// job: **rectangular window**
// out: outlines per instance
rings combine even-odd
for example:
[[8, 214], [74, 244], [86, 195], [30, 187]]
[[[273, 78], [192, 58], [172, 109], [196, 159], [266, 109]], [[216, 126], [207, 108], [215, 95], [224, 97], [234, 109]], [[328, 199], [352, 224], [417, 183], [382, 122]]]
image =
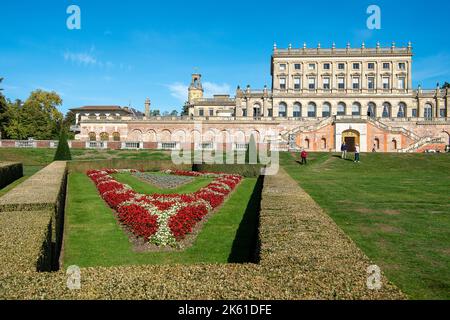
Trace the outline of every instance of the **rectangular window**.
[[399, 77], [398, 80], [398, 89], [403, 90], [405, 89], [405, 77]]
[[285, 71], [286, 69], [286, 64], [280, 64], [279, 67], [280, 71]]
[[330, 63], [324, 63], [323, 68], [325, 70], [330, 70]]
[[374, 90], [375, 88], [375, 78], [373, 77], [368, 77], [368, 89], [370, 90]]
[[300, 77], [295, 77], [294, 80], [294, 89], [296, 90], [300, 90], [301, 88], [301, 86]]
[[330, 89], [330, 79], [329, 77], [325, 77], [324, 79], [323, 77], [323, 89], [328, 90]]
[[286, 78], [282, 77], [284, 78], [280, 78], [280, 88], [281, 90], [285, 90], [286, 88]]
[[247, 109], [242, 109], [243, 117], [247, 117]]
[[301, 68], [301, 64], [295, 64], [294, 66], [295, 70], [300, 70]]
[[383, 77], [382, 81], [383, 85], [383, 89], [387, 90], [390, 89], [390, 79], [387, 77]]
[[345, 64], [343, 63], [339, 63], [338, 66], [339, 71], [340, 70], [344, 70], [345, 68]]
[[199, 116], [202, 116], [200, 117], [204, 116], [204, 110], [203, 109], [199, 109]]
[[309, 64], [308, 66], [309, 70], [315, 70], [315, 64]]
[[375, 68], [375, 64], [373, 63], [368, 63], [368, 69], [370, 70], [374, 70]]
[[399, 70], [406, 70], [406, 63], [399, 63], [398, 66]]
[[315, 90], [315, 78], [311, 77], [309, 79], [308, 77], [308, 82], [309, 86], [308, 86], [310, 90]]
[[342, 90], [345, 89], [345, 81], [344, 77], [339, 77], [338, 80], [338, 89]]
[[268, 117], [273, 117], [273, 109], [268, 109]]
[[446, 116], [446, 110], [444, 109], [440, 109], [440, 116], [441, 118], [445, 118]]
[[358, 63], [353, 63], [353, 69], [355, 70], [359, 70], [360, 68], [360, 64]]
[[209, 112], [209, 116], [214, 116], [214, 109], [210, 109]]
[[354, 90], [359, 90], [360, 86], [360, 79], [359, 77], [356, 77], [352, 78], [352, 86]]
[[412, 117], [417, 117], [417, 109], [412, 109]]
[[383, 63], [383, 69], [388, 70], [390, 69], [390, 63]]

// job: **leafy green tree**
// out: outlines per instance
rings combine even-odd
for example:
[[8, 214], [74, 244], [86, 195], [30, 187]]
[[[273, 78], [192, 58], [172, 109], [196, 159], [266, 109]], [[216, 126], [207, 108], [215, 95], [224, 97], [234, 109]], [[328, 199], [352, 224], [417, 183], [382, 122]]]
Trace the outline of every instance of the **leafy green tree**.
[[74, 139], [74, 133], [70, 131], [70, 127], [76, 123], [76, 116], [75, 112], [71, 111], [68, 111], [65, 116], [62, 123], [62, 129], [66, 130], [67, 134], [69, 139]]
[[[0, 90], [0, 139], [4, 137], [6, 137], [5, 130], [6, 124], [8, 121], [7, 116], [6, 118], [7, 106], [7, 101], [3, 94], [2, 93], [3, 89], [1, 87]], [[3, 80], [3, 78], [0, 78], [0, 85]]]
[[170, 114], [170, 116], [178, 116], [178, 111], [176, 110], [172, 110]]
[[442, 87], [442, 89], [450, 88], [450, 83], [446, 82], [445, 82]]
[[67, 139], [67, 133], [65, 129], [62, 129], [59, 138], [57, 149], [55, 153], [54, 160], [55, 161], [64, 161], [71, 160], [71, 154]]
[[160, 110], [155, 109], [157, 110], [152, 110], [151, 112], [151, 116], [160, 116]]

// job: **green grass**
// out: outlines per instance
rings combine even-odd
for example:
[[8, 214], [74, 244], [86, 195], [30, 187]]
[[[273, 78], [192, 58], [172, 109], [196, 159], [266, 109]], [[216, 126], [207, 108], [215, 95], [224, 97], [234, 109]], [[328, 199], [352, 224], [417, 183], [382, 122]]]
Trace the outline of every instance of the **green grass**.
[[[95, 186], [86, 175], [72, 172], [69, 176], [69, 190], [66, 208], [66, 222], [64, 252], [64, 266], [77, 265], [81, 267], [147, 264], [164, 264], [221, 263], [250, 261], [254, 252], [259, 201], [258, 197], [261, 185], [256, 179], [248, 178], [243, 181], [228, 200], [206, 223], [192, 246], [182, 252], [152, 252], [140, 253], [134, 252], [128, 238], [116, 221], [111, 210], [99, 196]], [[119, 179], [128, 179], [127, 175], [121, 175]], [[141, 181], [132, 181], [135, 186]], [[199, 179], [195, 183], [206, 182]]]
[[162, 194], [183, 194], [195, 192], [201, 188], [206, 186], [214, 180], [210, 178], [197, 177], [191, 182], [174, 189], [161, 189], [134, 176], [128, 173], [121, 173], [119, 174], [115, 174], [114, 176], [116, 180], [122, 183], [127, 184], [133, 188], [136, 191], [143, 194], [151, 194], [155, 193]]
[[373, 261], [379, 265], [385, 274], [412, 299], [450, 299], [450, 154], [362, 154], [360, 163], [342, 160], [338, 156], [325, 153], [311, 153], [308, 166], [300, 166], [288, 152], [280, 155], [281, 164], [287, 171], [315, 200]]

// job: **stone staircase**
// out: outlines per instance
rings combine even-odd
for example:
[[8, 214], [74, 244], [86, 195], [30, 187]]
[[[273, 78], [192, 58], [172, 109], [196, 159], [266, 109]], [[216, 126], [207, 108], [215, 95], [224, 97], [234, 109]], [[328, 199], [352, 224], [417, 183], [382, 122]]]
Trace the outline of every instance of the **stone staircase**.
[[405, 153], [409, 153], [416, 152], [421, 148], [426, 147], [424, 146], [432, 144], [436, 145], [445, 144], [445, 143], [442, 138], [434, 138], [430, 136], [428, 136], [420, 139], [416, 142], [406, 148], [402, 149], [399, 149], [398, 152]]
[[402, 134], [410, 138], [414, 141], [417, 142], [422, 139], [422, 138], [417, 135], [411, 131], [402, 127], [397, 127], [389, 126], [378, 120], [370, 117], [367, 117], [367, 122], [382, 130], [384, 130], [393, 133], [397, 133]]

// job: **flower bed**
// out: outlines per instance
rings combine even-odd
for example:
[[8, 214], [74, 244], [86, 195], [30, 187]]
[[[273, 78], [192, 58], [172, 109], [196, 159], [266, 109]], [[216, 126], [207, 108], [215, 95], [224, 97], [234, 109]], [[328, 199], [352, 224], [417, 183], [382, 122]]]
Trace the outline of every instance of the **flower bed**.
[[182, 186], [195, 180], [195, 177], [188, 176], [174, 175], [158, 175], [149, 173], [141, 172], [136, 172], [132, 174], [138, 178], [147, 182], [161, 189], [174, 189]]
[[95, 184], [101, 196], [118, 214], [119, 221], [128, 228], [137, 237], [141, 237], [146, 241], [161, 246], [178, 246], [180, 241], [184, 239], [187, 234], [191, 233], [196, 224], [203, 219], [203, 217], [223, 203], [225, 198], [236, 186], [242, 179], [240, 175], [216, 173], [203, 173], [187, 171], [171, 170], [164, 171], [165, 174], [194, 177], [201, 176], [215, 178], [210, 184], [191, 194], [157, 194], [147, 195], [137, 193], [130, 187], [115, 180], [111, 174], [125, 172], [137, 173], [137, 170], [124, 170], [107, 169], [103, 170], [93, 170], [86, 172]]

